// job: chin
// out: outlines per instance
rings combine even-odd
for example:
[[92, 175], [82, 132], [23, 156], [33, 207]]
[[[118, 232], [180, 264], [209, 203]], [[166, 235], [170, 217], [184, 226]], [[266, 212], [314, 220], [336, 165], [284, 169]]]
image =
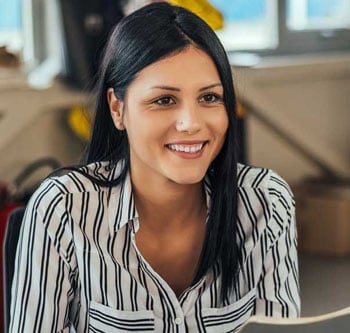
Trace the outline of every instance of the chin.
[[182, 185], [191, 185], [201, 183], [205, 176], [205, 173], [201, 173], [199, 174], [197, 173], [192, 175], [188, 173], [186, 175], [185, 171], [184, 174], [176, 176], [174, 175], [170, 178], [173, 182]]

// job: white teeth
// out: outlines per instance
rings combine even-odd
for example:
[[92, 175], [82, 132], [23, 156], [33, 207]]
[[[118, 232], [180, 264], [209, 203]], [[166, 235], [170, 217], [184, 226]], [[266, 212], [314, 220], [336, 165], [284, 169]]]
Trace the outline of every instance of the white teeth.
[[189, 153], [195, 153], [201, 150], [203, 146], [203, 142], [202, 144], [188, 146], [175, 144], [169, 144], [168, 147], [172, 150], [184, 152]]

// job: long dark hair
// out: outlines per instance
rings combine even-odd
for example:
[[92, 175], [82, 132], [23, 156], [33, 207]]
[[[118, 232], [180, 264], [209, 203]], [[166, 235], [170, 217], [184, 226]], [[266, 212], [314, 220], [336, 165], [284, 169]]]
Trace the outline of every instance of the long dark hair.
[[206, 236], [199, 266], [194, 283], [204, 276], [216, 263], [221, 266], [221, 301], [224, 302], [235, 287], [239, 262], [239, 250], [236, 242], [237, 224], [237, 170], [235, 97], [231, 69], [224, 49], [216, 35], [208, 25], [198, 17], [185, 9], [164, 3], [154, 3], [142, 8], [121, 20], [112, 32], [106, 47], [100, 68], [96, 91], [96, 111], [91, 139], [86, 152], [84, 163], [88, 164], [99, 161], [109, 161], [112, 166], [123, 160], [123, 168], [120, 176], [116, 181], [103, 184], [107, 186], [113, 186], [123, 181], [130, 165], [128, 139], [125, 131], [117, 131], [111, 118], [107, 98], [107, 89], [112, 87], [117, 98], [123, 100], [129, 85], [143, 68], [175, 52], [179, 52], [191, 44], [207, 53], [215, 63], [223, 86], [225, 103], [229, 124], [224, 144], [220, 152], [210, 166], [208, 172], [211, 185], [211, 205], [206, 230]]

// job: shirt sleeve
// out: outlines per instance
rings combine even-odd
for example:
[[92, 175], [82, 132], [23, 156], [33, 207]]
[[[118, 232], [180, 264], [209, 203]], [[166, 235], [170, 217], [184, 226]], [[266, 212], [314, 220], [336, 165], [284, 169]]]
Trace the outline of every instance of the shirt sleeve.
[[68, 219], [64, 208], [67, 204], [66, 196], [62, 194], [51, 179], [43, 183], [33, 196], [28, 204], [22, 224], [16, 255], [14, 276], [12, 285], [12, 289], [9, 332], [67, 332], [69, 324], [69, 305], [73, 297], [74, 291], [75, 270], [71, 267], [72, 256], [69, 250], [70, 246], [67, 234]]
[[271, 242], [263, 259], [263, 272], [258, 284], [258, 294], [256, 302], [255, 313], [259, 315], [279, 317], [296, 317], [300, 316], [300, 298], [297, 248], [297, 235], [295, 221], [295, 204], [293, 195], [287, 183], [280, 177], [272, 172], [269, 185], [269, 194], [272, 199], [272, 214], [267, 229], [268, 238]]

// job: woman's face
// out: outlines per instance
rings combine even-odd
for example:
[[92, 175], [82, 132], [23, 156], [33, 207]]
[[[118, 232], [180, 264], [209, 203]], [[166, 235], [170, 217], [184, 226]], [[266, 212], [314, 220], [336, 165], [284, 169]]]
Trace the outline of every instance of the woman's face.
[[228, 126], [228, 119], [223, 98], [223, 88], [216, 68], [211, 58], [204, 52], [192, 46], [184, 50], [152, 64], [140, 71], [129, 87], [123, 103], [116, 99], [111, 88], [109, 89], [108, 97], [113, 119], [118, 128], [122, 127], [126, 130], [130, 146], [131, 175], [147, 182], [163, 180], [174, 182], [178, 184], [194, 184], [200, 182], [204, 177], [210, 164], [218, 154], [223, 144]]

